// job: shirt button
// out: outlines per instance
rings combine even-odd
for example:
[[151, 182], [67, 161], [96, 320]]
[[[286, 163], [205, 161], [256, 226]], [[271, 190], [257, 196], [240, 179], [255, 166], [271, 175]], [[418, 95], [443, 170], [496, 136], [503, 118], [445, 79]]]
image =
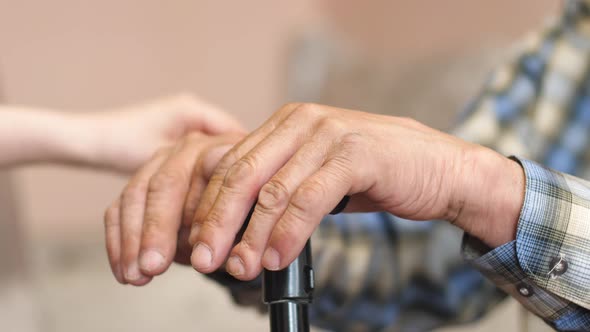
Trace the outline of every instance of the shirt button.
[[533, 290], [529, 285], [521, 283], [522, 284], [517, 285], [518, 292], [524, 297], [529, 297], [533, 294]]
[[550, 275], [551, 277], [555, 277], [563, 275], [568, 269], [568, 262], [562, 257], [555, 257], [550, 261], [549, 265]]

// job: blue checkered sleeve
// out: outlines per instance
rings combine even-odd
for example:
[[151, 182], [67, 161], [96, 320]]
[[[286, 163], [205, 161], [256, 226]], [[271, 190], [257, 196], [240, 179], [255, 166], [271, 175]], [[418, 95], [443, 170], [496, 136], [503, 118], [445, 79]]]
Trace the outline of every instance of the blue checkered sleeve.
[[586, 181], [546, 168], [534, 162], [523, 159], [519, 160], [525, 171], [526, 177], [526, 194], [518, 225], [516, 240], [492, 250], [476, 239], [466, 234], [463, 245], [463, 254], [466, 260], [500, 288], [518, 300], [529, 310], [540, 317], [557, 330], [564, 331], [590, 331], [590, 282], [588, 262], [590, 258], [590, 183]]

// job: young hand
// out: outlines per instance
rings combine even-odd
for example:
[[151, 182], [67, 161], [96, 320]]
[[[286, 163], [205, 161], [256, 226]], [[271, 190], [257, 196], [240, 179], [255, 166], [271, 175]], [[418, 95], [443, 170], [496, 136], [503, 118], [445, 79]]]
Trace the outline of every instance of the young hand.
[[195, 131], [210, 135], [233, 133], [245, 133], [245, 130], [237, 120], [230, 115], [209, 104], [188, 95], [180, 95], [106, 112], [101, 112], [89, 115], [87, 120], [97, 133], [99, 138], [98, 145], [99, 149], [93, 162], [105, 167], [125, 172], [132, 172], [149, 159], [158, 148], [172, 145], [187, 134]]

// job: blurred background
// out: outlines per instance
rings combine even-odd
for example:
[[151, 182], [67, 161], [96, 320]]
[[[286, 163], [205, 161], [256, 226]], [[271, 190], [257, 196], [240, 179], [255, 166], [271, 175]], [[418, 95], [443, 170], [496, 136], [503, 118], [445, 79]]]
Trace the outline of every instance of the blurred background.
[[[419, 0], [326, 0], [272, 1], [181, 0], [173, 1], [139, 0], [24, 0], [14, 1], [0, 0], [0, 87], [2, 102], [82, 110], [115, 106], [177, 92], [191, 92], [230, 111], [252, 129], [288, 100], [314, 101], [373, 112], [411, 116], [434, 127], [446, 129], [457, 112], [477, 90], [492, 67], [510, 55], [511, 46], [528, 32], [542, 25], [546, 19], [559, 13], [561, 0], [449, 0], [442, 2]], [[102, 213], [121, 189], [126, 179], [116, 175], [52, 166], [38, 166], [0, 172], [0, 331], [179, 331], [267, 331], [267, 319], [251, 310], [235, 307], [226, 292], [189, 269], [175, 266], [171, 272], [140, 289], [118, 285], [111, 276], [104, 251]], [[521, 311], [515, 301], [507, 301], [482, 321], [467, 327], [444, 331], [495, 331], [500, 323], [505, 331], [544, 331], [542, 324]]]

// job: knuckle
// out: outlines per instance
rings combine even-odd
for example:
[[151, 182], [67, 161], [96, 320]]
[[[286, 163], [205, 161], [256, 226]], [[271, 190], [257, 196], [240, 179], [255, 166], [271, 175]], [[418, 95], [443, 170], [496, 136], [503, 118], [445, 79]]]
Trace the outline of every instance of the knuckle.
[[323, 117], [322, 119], [318, 121], [318, 128], [320, 131], [327, 132], [340, 132], [345, 130], [346, 124], [340, 119], [332, 117]]
[[232, 165], [228, 171], [226, 176], [224, 180], [224, 186], [231, 188], [236, 188], [243, 180], [248, 178], [256, 174], [257, 163], [254, 157], [244, 157]]
[[278, 207], [281, 207], [287, 205], [290, 195], [288, 189], [280, 180], [274, 179], [267, 183], [261, 188], [258, 199], [258, 206], [261, 208], [262, 212], [270, 212], [274, 210]]
[[153, 242], [162, 243], [158, 240], [168, 239], [169, 227], [163, 224], [160, 219], [152, 217], [145, 217], [141, 233], [141, 242], [142, 246]]
[[293, 217], [302, 222], [307, 222], [310, 214], [309, 207], [314, 205], [312, 204], [318, 200], [321, 200], [325, 195], [322, 186], [315, 183], [311, 184], [307, 183], [309, 184], [304, 184], [299, 187], [293, 196], [289, 205], [288, 211], [290, 212]]
[[355, 160], [355, 156], [358, 157], [359, 153], [366, 150], [367, 146], [366, 145], [365, 139], [362, 134], [356, 133], [345, 133], [340, 139], [337, 146], [338, 146], [337, 152], [334, 158], [340, 161], [347, 163], [351, 163]]
[[170, 188], [174, 188], [187, 185], [187, 181], [185, 175], [175, 171], [164, 171], [157, 174], [152, 177], [149, 183], [148, 191], [150, 194], [153, 193], [164, 192], [170, 190]]
[[152, 215], [146, 215], [143, 222], [142, 234], [144, 235], [151, 234], [157, 232], [160, 227], [160, 219]]
[[322, 109], [319, 105], [312, 103], [301, 103], [296, 105], [293, 109], [292, 114], [303, 117], [307, 118], [311, 118], [317, 116], [322, 113], [321, 112], [321, 108]]
[[301, 185], [297, 190], [290, 203], [293, 213], [301, 218], [309, 214], [308, 210], [311, 205], [312, 207], [314, 202], [320, 201], [326, 197], [326, 192], [323, 185], [314, 180], [309, 180], [308, 182]]
[[353, 150], [351, 151], [357, 150], [363, 146], [365, 142], [365, 139], [362, 134], [353, 132], [348, 133], [344, 134], [340, 140], [340, 144], [339, 144], [343, 150]]
[[353, 169], [365, 160], [366, 158], [367, 145], [366, 138], [362, 135], [358, 133], [347, 133], [340, 139], [336, 153], [330, 158], [329, 162], [331, 167], [329, 169], [340, 176], [351, 175]]
[[201, 228], [203, 228], [207, 227], [211, 229], [221, 229], [223, 225], [222, 225], [220, 213], [215, 210], [212, 210], [207, 216], [204, 222], [201, 226]]

